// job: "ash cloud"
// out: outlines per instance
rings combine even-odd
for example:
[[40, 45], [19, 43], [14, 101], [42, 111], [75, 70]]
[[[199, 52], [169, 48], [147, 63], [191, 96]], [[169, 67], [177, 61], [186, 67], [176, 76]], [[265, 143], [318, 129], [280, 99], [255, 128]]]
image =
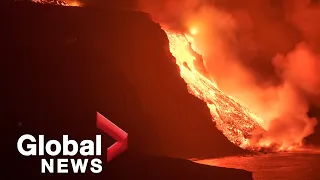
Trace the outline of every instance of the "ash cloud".
[[320, 7], [319, 3], [309, 0], [220, 0], [159, 0], [155, 1], [139, 0], [139, 6], [142, 10], [150, 13], [154, 19], [166, 28], [178, 31], [187, 32], [189, 28], [194, 27], [198, 28], [198, 34], [194, 36], [196, 50], [203, 55], [205, 67], [209, 74], [209, 78], [213, 79], [224, 92], [235, 98], [261, 116], [264, 120], [263, 128], [268, 129], [265, 141], [271, 141], [288, 147], [293, 144], [301, 143], [305, 137], [312, 134], [317, 123], [316, 119], [307, 116], [310, 105], [319, 105], [320, 99], [320, 22]]

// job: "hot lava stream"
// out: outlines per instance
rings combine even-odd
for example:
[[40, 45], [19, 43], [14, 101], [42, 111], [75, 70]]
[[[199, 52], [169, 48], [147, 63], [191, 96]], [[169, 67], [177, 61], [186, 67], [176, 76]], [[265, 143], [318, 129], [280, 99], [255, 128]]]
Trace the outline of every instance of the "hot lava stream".
[[261, 145], [253, 143], [253, 139], [262, 138], [265, 131], [259, 124], [262, 123], [262, 119], [250, 111], [235, 100], [221, 91], [213, 81], [208, 79], [198, 71], [194, 65], [194, 63], [197, 59], [195, 54], [197, 54], [193, 48], [191, 42], [192, 38], [191, 35], [174, 33], [169, 31], [165, 31], [168, 37], [170, 50], [172, 54], [176, 59], [176, 63], [179, 67], [181, 76], [187, 84], [189, 92], [205, 102], [210, 110], [213, 119], [216, 123], [216, 127], [233, 143], [240, 147], [245, 149], [256, 150], [260, 149]]

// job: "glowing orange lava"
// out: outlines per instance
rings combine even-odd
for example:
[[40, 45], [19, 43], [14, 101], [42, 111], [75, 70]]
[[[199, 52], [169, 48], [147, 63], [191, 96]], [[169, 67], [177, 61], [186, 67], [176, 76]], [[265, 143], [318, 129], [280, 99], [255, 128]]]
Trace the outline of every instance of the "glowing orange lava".
[[191, 29], [190, 32], [191, 36], [186, 34], [178, 34], [166, 31], [170, 44], [169, 44], [171, 53], [176, 59], [176, 63], [179, 67], [181, 76], [187, 84], [189, 92], [207, 103], [214, 121], [216, 122], [216, 127], [232, 142], [240, 147], [247, 149], [259, 149], [260, 145], [253, 143], [253, 137], [262, 137], [265, 130], [259, 125], [262, 123], [262, 119], [250, 111], [232, 98], [223, 93], [212, 80], [210, 80], [203, 75], [195, 68], [194, 63], [197, 59], [193, 54], [196, 53], [189, 42], [192, 40], [192, 35], [197, 33], [197, 29]]

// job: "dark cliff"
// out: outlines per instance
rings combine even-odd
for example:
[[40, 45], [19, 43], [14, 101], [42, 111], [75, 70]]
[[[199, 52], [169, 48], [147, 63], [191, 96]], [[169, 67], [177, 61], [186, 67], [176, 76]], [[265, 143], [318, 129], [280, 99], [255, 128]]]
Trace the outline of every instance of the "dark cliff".
[[[95, 127], [95, 112], [98, 111], [126, 131], [129, 135], [129, 151], [133, 150], [157, 155], [184, 158], [196, 157], [200, 158], [233, 155], [245, 152], [231, 143], [214, 127], [207, 107], [204, 103], [188, 93], [186, 85], [182, 79], [171, 55], [168, 50], [168, 41], [166, 35], [159, 25], [151, 21], [147, 14], [139, 12], [119, 11], [98, 11], [91, 8], [80, 8], [22, 3], [14, 3], [1, 7], [1, 53], [2, 83], [3, 96], [5, 125], [10, 124], [10, 129], [4, 130], [9, 136], [4, 140], [11, 148], [7, 149], [9, 153], [14, 153], [18, 161], [26, 159], [19, 156], [16, 147], [16, 140], [23, 134], [29, 133], [35, 135], [44, 134], [46, 139], [61, 139], [62, 134], [69, 134], [71, 138], [78, 140], [93, 138], [95, 134], [103, 134]], [[103, 146], [104, 150], [113, 142], [107, 135], [103, 135]]]
[[[204, 103], [188, 93], [186, 85], [181, 77], [168, 48], [168, 41], [165, 33], [158, 24], [151, 21], [146, 14], [140, 12], [118, 11], [97, 11], [90, 9], [28, 4], [21, 3], [10, 9], [1, 9], [6, 15], [2, 22], [5, 26], [1, 33], [3, 37], [2, 60], [5, 64], [7, 85], [9, 105], [20, 111], [28, 110], [29, 114], [23, 114], [24, 118], [16, 117], [10, 121], [17, 123], [20, 121], [24, 124], [19, 129], [47, 127], [49, 131], [58, 132], [53, 127], [61, 122], [66, 133], [71, 130], [82, 132], [86, 130], [87, 125], [95, 123], [83, 116], [77, 115], [62, 123], [59, 119], [60, 114], [46, 111], [61, 111], [63, 115], [84, 109], [89, 112], [98, 111], [120, 126], [130, 134], [130, 147], [145, 150], [154, 154], [185, 158], [196, 157], [224, 156], [243, 152], [239, 148], [230, 143], [214, 126], [207, 107]], [[37, 116], [48, 116], [48, 112], [51, 117], [41, 117], [41, 121], [36, 121]], [[36, 117], [29, 118], [33, 113], [38, 113]], [[30, 101], [34, 107], [29, 106]]]

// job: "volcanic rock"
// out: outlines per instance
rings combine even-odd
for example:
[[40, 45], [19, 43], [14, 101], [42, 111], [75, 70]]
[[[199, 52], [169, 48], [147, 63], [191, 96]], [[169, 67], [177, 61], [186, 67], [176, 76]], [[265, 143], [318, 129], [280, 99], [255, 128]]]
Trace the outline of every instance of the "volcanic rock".
[[[24, 133], [35, 135], [43, 134], [50, 139], [62, 139], [62, 134], [68, 134], [71, 138], [80, 140], [93, 138], [97, 134], [103, 134], [103, 149], [109, 147], [114, 141], [96, 128], [95, 119], [96, 110], [129, 133], [129, 149], [160, 156], [169, 156], [179, 158], [205, 158], [240, 154], [246, 152], [231, 143], [215, 127], [205, 103], [188, 93], [186, 84], [180, 76], [175, 60], [169, 52], [168, 41], [165, 33], [157, 23], [153, 22], [146, 13], [130, 11], [110, 10], [103, 11], [92, 8], [65, 7], [20, 2], [2, 6], [0, 12], [2, 26], [1, 30], [1, 37], [2, 81], [4, 111], [4, 124], [10, 124], [5, 141], [10, 148], [6, 149], [9, 154], [14, 156], [15, 163], [32, 168], [37, 168], [30, 171], [39, 172], [40, 165], [26, 165], [25, 157], [21, 157], [16, 150], [16, 140]], [[163, 167], [176, 162], [183, 167], [184, 161], [160, 159], [159, 163], [164, 161]], [[202, 169], [203, 165], [198, 165], [188, 161], [185, 169], [180, 172], [195, 168]], [[215, 173], [214, 167], [205, 167], [203, 171]], [[159, 162], [155, 158], [154, 165], [155, 169], [161, 168], [155, 165]], [[142, 163], [140, 168], [152, 165]], [[243, 177], [252, 176], [247, 171]], [[138, 159], [145, 156], [129, 156]]]

